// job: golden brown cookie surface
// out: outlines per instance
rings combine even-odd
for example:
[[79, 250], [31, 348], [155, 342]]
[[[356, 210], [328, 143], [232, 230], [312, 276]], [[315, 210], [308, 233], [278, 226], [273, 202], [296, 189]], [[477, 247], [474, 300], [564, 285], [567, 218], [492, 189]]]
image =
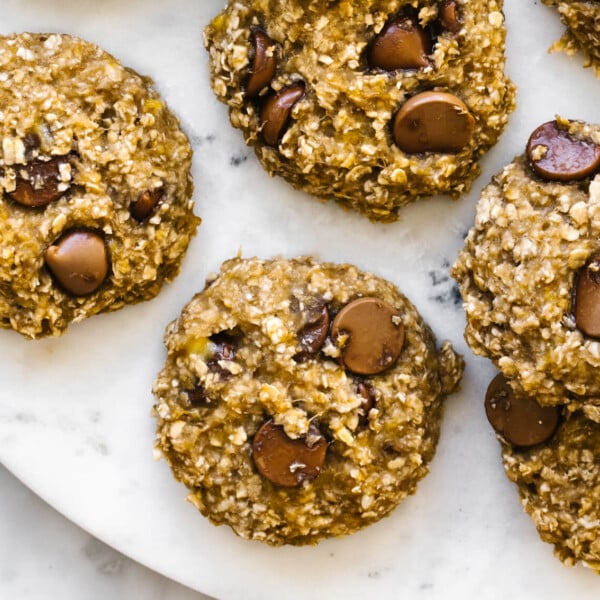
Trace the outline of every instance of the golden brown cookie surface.
[[[188, 485], [190, 501], [215, 524], [229, 524], [239, 536], [274, 544], [312, 544], [323, 538], [351, 533], [387, 515], [406, 495], [413, 493], [434, 454], [439, 432], [443, 398], [457, 386], [465, 364], [447, 341], [437, 350], [433, 336], [412, 305], [392, 284], [349, 265], [321, 264], [305, 258], [290, 260], [237, 259], [225, 262], [218, 277], [193, 299], [166, 331], [167, 361], [155, 384], [158, 450], [170, 464], [176, 478]], [[386, 357], [385, 369], [365, 376], [373, 362], [380, 364], [382, 346]], [[347, 352], [354, 353], [350, 366], [344, 359]], [[356, 355], [356, 343], [360, 343], [365, 351]], [[359, 315], [353, 308], [361, 298]], [[346, 316], [336, 321], [347, 306]], [[391, 360], [386, 359], [389, 343]], [[338, 323], [335, 335], [331, 324]]]
[[526, 152], [503, 169], [483, 191], [477, 207], [475, 222], [451, 272], [459, 284], [467, 317], [466, 339], [475, 353], [490, 358], [514, 388], [532, 396], [542, 405], [568, 404], [573, 408], [582, 408], [590, 418], [600, 421], [600, 337], [600, 317], [595, 300], [599, 289], [596, 256], [600, 251], [600, 166], [598, 162], [600, 143], [600, 127], [560, 118], [535, 129], [526, 146]]
[[600, 574], [600, 463], [598, 459], [600, 452], [600, 424], [587, 419], [579, 412], [567, 417], [550, 439], [532, 448], [520, 448], [504, 443], [502, 453], [506, 474], [517, 484], [524, 508], [532, 519], [542, 539], [554, 545], [556, 557], [570, 565], [580, 561]]
[[162, 284], [178, 274], [180, 262], [199, 221], [192, 213], [191, 148], [177, 121], [147, 79], [126, 68], [95, 45], [67, 35], [47, 34], [23, 34], [0, 38], [0, 249], [0, 324], [32, 338], [63, 333], [70, 322], [156, 296]]
[[210, 55], [211, 83], [217, 98], [228, 105], [232, 126], [240, 128], [268, 173], [281, 175], [295, 186], [323, 199], [332, 199], [375, 220], [394, 221], [400, 207], [420, 197], [446, 192], [456, 197], [468, 190], [479, 169], [477, 159], [498, 139], [514, 106], [514, 87], [504, 73], [504, 20], [501, 1], [425, 0], [416, 3], [405, 0], [346, 0], [339, 2], [283, 0], [243, 2], [232, 0], [205, 30], [205, 42]]

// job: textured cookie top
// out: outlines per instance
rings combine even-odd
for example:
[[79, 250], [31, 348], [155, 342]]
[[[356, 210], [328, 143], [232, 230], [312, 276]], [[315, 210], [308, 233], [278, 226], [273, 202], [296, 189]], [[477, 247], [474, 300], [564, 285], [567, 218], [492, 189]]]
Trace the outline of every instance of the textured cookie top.
[[[254, 147], [259, 160], [271, 174], [280, 174], [295, 186], [324, 199], [333, 199], [376, 220], [396, 220], [399, 207], [419, 197], [448, 192], [456, 197], [467, 190], [479, 170], [476, 160], [496, 141], [514, 107], [514, 87], [504, 74], [504, 17], [498, 0], [465, 1], [345, 0], [340, 2], [264, 0], [249, 2], [229, 1], [225, 10], [205, 29], [205, 42], [210, 53], [211, 83], [218, 98], [229, 106], [231, 123], [243, 131], [246, 142]], [[421, 94], [440, 93], [435, 99]]]
[[545, 4], [556, 7], [560, 13], [563, 23], [567, 26], [567, 30], [560, 40], [553, 45], [553, 49], [565, 51], [571, 55], [580, 50], [584, 53], [585, 61], [585, 66], [592, 66], [597, 76], [600, 76], [600, 22], [598, 18], [599, 8], [597, 0], [570, 1], [560, 0], [543, 0]]
[[589, 417], [600, 421], [600, 327], [600, 316], [595, 299], [599, 290], [596, 272], [596, 257], [600, 251], [600, 127], [559, 119], [539, 127], [531, 136], [526, 155], [518, 157], [493, 179], [481, 194], [474, 224], [451, 272], [459, 284], [467, 316], [466, 340], [476, 353], [491, 358], [516, 390], [522, 389], [542, 404], [569, 404], [572, 408], [583, 407]]
[[509, 478], [517, 483], [524, 507], [531, 517], [544, 541], [554, 544], [556, 556], [569, 565], [579, 561], [600, 573], [600, 460], [600, 424], [588, 420], [580, 413], [575, 413], [559, 426], [558, 430], [549, 441], [529, 449], [521, 449], [503, 443], [503, 458], [506, 472]]
[[168, 327], [165, 338], [168, 354], [166, 364], [154, 385], [158, 423], [157, 448], [171, 466], [176, 477], [190, 487], [190, 500], [216, 524], [228, 523], [241, 536], [278, 545], [315, 543], [322, 538], [350, 533], [388, 514], [425, 474], [437, 443], [443, 396], [456, 388], [465, 364], [446, 341], [438, 351], [432, 334], [413, 306], [392, 284], [348, 265], [320, 264], [308, 259], [262, 261], [235, 259], [224, 264], [219, 275], [185, 307], [180, 317]]
[[191, 148], [178, 123], [147, 79], [120, 65], [117, 60], [93, 44], [65, 35], [22, 34], [0, 39], [0, 323], [30, 337], [61, 334], [69, 322], [157, 295], [163, 280], [172, 278], [199, 220], [192, 214]]

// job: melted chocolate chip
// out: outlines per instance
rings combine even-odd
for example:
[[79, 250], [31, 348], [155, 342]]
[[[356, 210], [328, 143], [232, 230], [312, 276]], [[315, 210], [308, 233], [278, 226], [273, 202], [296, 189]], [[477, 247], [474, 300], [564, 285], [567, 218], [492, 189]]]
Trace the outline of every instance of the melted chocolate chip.
[[373, 375], [384, 371], [389, 368], [397, 361], [404, 343], [404, 327], [402, 323], [400, 313], [391, 305], [378, 298], [372, 297], [366, 297], [355, 300], [342, 308], [335, 318], [332, 327], [332, 340], [341, 346], [341, 355], [340, 359], [344, 367], [355, 373], [365, 375]]
[[162, 189], [155, 189], [153, 190], [147, 190], [141, 193], [136, 200], [130, 204], [130, 212], [134, 219], [141, 222], [147, 218], [152, 214], [162, 198]]
[[208, 368], [213, 372], [218, 374], [223, 379], [227, 379], [232, 376], [230, 371], [220, 366], [219, 361], [234, 361], [236, 356], [236, 348], [237, 344], [235, 338], [228, 332], [221, 332], [210, 337], [214, 347], [212, 355], [207, 361]]
[[37, 134], [33, 132], [29, 132], [24, 136], [23, 141], [25, 149], [25, 158], [29, 161], [31, 161], [35, 152], [39, 150], [41, 144], [41, 140]]
[[417, 69], [429, 66], [430, 62], [428, 56], [431, 51], [432, 42], [430, 38], [420, 25], [411, 18], [407, 17], [399, 17], [387, 25], [377, 36], [373, 41], [369, 49], [368, 60], [370, 67], [390, 71], [401, 69]]
[[516, 446], [527, 447], [539, 444], [549, 439], [555, 431], [559, 422], [559, 408], [554, 406], [541, 407], [533, 398], [522, 394], [517, 395], [508, 384], [501, 372], [491, 382], [488, 388], [485, 399], [485, 407], [487, 418], [492, 426], [507, 442]]
[[265, 143], [271, 146], [277, 146], [281, 137], [284, 135], [290, 120], [291, 112], [293, 107], [303, 96], [305, 92], [304, 84], [296, 84], [291, 85], [268, 97], [265, 102], [262, 109], [260, 118], [262, 129], [262, 133]]
[[47, 267], [64, 290], [72, 295], [81, 296], [93, 293], [101, 286], [108, 274], [110, 261], [107, 247], [102, 236], [94, 231], [84, 230], [70, 230], [45, 250], [44, 256]]
[[269, 85], [274, 76], [277, 64], [276, 51], [276, 46], [266, 33], [260, 30], [256, 29], [252, 33], [251, 37], [252, 51], [253, 55], [252, 66], [246, 86], [246, 97], [252, 97], [257, 96], [263, 89]]
[[206, 391], [203, 385], [199, 383], [195, 388], [186, 391], [189, 403], [192, 407], [197, 408], [203, 408], [207, 406], [210, 402], [210, 400], [206, 394]]
[[286, 487], [298, 487], [314, 480], [320, 473], [324, 464], [328, 446], [325, 439], [315, 424], [311, 423], [307, 436], [302, 439], [293, 439], [289, 438], [282, 427], [269, 420], [260, 427], [255, 436], [253, 442], [252, 456], [256, 466], [261, 474], [275, 485]]
[[556, 121], [550, 121], [539, 126], [531, 135], [528, 141], [526, 151], [531, 166], [538, 175], [547, 180], [554, 181], [571, 181], [583, 179], [593, 174], [600, 166], [600, 147], [591, 141], [587, 141], [571, 136], [565, 128], [559, 126]]
[[8, 196], [21, 205], [29, 207], [41, 207], [59, 199], [67, 192], [69, 186], [62, 182], [61, 167], [69, 162], [65, 156], [51, 158], [47, 161], [41, 160], [35, 160], [25, 165], [15, 165], [16, 177], [15, 188], [12, 192], [7, 192]]
[[330, 320], [328, 307], [324, 304], [316, 320], [304, 326], [298, 333], [298, 341], [302, 350], [296, 354], [295, 359], [300, 362], [307, 360], [315, 355], [319, 352], [325, 341], [329, 330]]
[[361, 411], [360, 424], [363, 426], [368, 423], [368, 414], [375, 405], [376, 397], [375, 390], [371, 384], [365, 381], [360, 381], [357, 385], [357, 392], [363, 399], [359, 410]]
[[439, 17], [440, 23], [444, 29], [454, 34], [458, 33], [461, 28], [461, 24], [459, 16], [457, 3], [456, 0], [443, 0], [439, 7]]
[[403, 151], [409, 153], [433, 152], [452, 153], [457, 153], [470, 143], [474, 130], [475, 121], [467, 106], [460, 99], [453, 95], [445, 92], [428, 91], [416, 95], [407, 100], [395, 116], [393, 124], [393, 136], [395, 144]]
[[574, 302], [573, 312], [577, 328], [586, 335], [592, 337], [600, 338], [600, 255], [596, 255], [591, 258], [587, 262], [577, 275], [575, 279]]

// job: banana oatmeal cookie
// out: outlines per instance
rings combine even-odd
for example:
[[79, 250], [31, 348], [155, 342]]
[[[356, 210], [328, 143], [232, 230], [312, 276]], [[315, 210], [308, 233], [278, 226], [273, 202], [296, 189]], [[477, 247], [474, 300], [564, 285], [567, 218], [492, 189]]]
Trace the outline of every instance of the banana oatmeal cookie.
[[600, 76], [600, 6], [597, 0], [543, 0], [545, 4], [556, 7], [567, 30], [559, 41], [554, 44], [552, 49], [566, 51], [570, 56], [578, 51], [582, 51], [586, 60], [585, 66], [593, 66], [596, 75]]
[[467, 191], [480, 170], [476, 160], [497, 141], [515, 104], [515, 88], [504, 72], [505, 31], [501, 0], [253, 0], [249, 2], [229, 0], [226, 8], [205, 28], [205, 44], [210, 54], [211, 85], [218, 99], [229, 106], [231, 124], [243, 131], [245, 142], [253, 148], [267, 172], [285, 177], [292, 185], [325, 200], [332, 199], [375, 220], [394, 221], [400, 207], [421, 197], [447, 192], [455, 198]]
[[32, 338], [63, 334], [70, 322], [156, 296], [162, 284], [177, 275], [182, 258], [199, 222], [192, 212], [191, 147], [176, 118], [163, 103], [147, 78], [141, 77], [95, 45], [67, 35], [27, 33], [0, 38], [0, 325]]
[[587, 417], [600, 421], [600, 126], [560, 118], [537, 127], [528, 141], [526, 154], [515, 158], [483, 191], [477, 207], [475, 223], [451, 272], [459, 284], [467, 317], [466, 340], [475, 353], [490, 358], [509, 380], [514, 389], [532, 395], [542, 405], [568, 404], [571, 409], [581, 408]]
[[443, 400], [458, 385], [465, 363], [447, 341], [437, 350], [433, 335], [412, 304], [390, 283], [350, 265], [320, 264], [309, 258], [289, 260], [234, 259], [223, 264], [220, 274], [185, 307], [180, 317], [168, 326], [165, 337], [168, 358], [155, 383], [158, 453], [168, 461], [176, 478], [190, 488], [189, 500], [215, 524], [228, 524], [240, 536], [273, 544], [313, 544], [326, 537], [349, 534], [387, 515], [405, 497], [414, 492], [418, 481], [426, 474], [438, 440]]
[[579, 410], [570, 414], [564, 408], [549, 406], [542, 408], [531, 398], [517, 394], [508, 386], [503, 376], [499, 375], [491, 383], [486, 396], [486, 411], [502, 445], [502, 454], [506, 475], [517, 484], [524, 508], [533, 520], [542, 540], [554, 544], [556, 556], [569, 566], [580, 561], [600, 574], [600, 457], [600, 424], [588, 419]]

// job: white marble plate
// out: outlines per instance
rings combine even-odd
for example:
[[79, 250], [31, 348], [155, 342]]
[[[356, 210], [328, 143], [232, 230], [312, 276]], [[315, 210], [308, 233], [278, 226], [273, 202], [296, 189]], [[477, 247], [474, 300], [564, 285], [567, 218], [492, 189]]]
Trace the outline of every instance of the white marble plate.
[[[477, 194], [490, 177], [523, 148], [530, 130], [556, 114], [598, 121], [599, 82], [579, 61], [545, 52], [561, 29], [556, 13], [532, 0], [506, 0], [510, 73], [519, 87], [519, 107], [501, 141], [484, 160], [484, 171], [470, 195], [455, 203], [443, 197], [406, 208], [399, 223], [378, 226], [332, 205], [323, 205], [264, 173], [238, 133], [229, 126], [225, 107], [217, 103], [209, 90], [206, 55], [201, 42], [202, 28], [224, 3], [220, 0], [1, 0], [0, 34], [24, 30], [69, 32], [97, 42], [138, 71], [150, 75], [180, 118], [194, 145], [197, 212], [204, 219], [178, 277], [156, 300], [76, 325], [63, 338], [31, 342], [10, 331], [0, 331], [0, 460], [29, 486], [68, 517], [114, 547], [158, 571], [199, 590], [223, 598], [416, 598], [497, 598], [504, 597], [597, 599], [600, 580], [589, 570], [564, 568], [552, 555], [550, 546], [540, 542], [501, 466], [498, 446], [482, 411], [482, 395], [494, 370], [487, 361], [474, 358], [462, 340], [464, 317], [448, 269], [473, 218]], [[312, 254], [326, 260], [349, 261], [394, 281], [416, 303], [439, 337], [449, 337], [467, 357], [468, 368], [461, 391], [449, 399], [438, 453], [420, 489], [387, 519], [351, 537], [326, 542], [314, 548], [272, 548], [238, 539], [226, 527], [214, 528], [185, 501], [185, 488], [173, 480], [166, 464], [152, 461], [153, 433], [151, 383], [163, 360], [162, 331], [212, 270], [241, 249], [244, 255]]]

